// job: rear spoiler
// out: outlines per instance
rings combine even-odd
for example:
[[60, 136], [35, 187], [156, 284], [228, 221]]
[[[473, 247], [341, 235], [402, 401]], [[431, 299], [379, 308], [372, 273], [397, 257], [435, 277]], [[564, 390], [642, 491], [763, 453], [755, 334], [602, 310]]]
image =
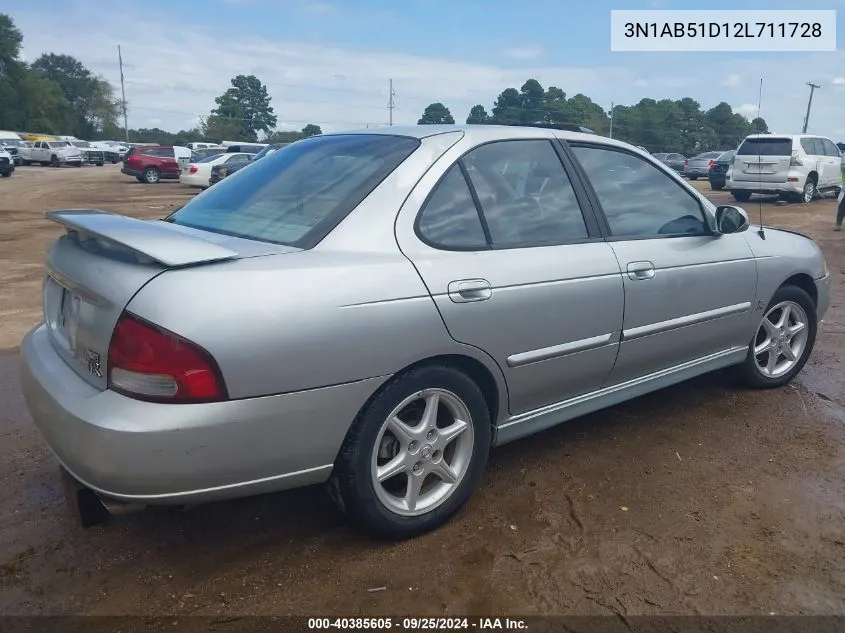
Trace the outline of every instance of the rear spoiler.
[[73, 231], [105, 240], [129, 249], [170, 268], [220, 261], [237, 258], [239, 253], [197, 237], [192, 236], [170, 227], [167, 223], [146, 221], [95, 209], [69, 209], [57, 211], [49, 211], [44, 214], [46, 218], [63, 226], [69, 231]]

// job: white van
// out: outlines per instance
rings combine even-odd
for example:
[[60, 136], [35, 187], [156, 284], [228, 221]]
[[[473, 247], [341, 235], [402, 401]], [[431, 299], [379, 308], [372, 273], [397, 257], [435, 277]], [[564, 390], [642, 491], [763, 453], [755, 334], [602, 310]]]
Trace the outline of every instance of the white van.
[[757, 134], [748, 136], [739, 147], [726, 176], [726, 187], [737, 201], [746, 202], [753, 193], [772, 194], [797, 202], [809, 203], [821, 193], [838, 193], [842, 186], [841, 158], [839, 149], [829, 138], [812, 135]]
[[222, 148], [222, 146], [214, 143], [202, 142], [192, 142], [187, 144], [187, 147], [193, 151], [198, 149], [213, 148]]

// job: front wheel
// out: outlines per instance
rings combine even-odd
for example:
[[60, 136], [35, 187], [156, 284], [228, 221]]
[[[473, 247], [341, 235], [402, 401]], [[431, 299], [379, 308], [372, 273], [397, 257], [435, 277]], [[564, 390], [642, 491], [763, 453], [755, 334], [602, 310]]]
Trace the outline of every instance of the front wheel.
[[743, 202], [747, 202], [751, 196], [751, 192], [747, 191], [738, 190], [732, 192], [732, 196], [736, 201]]
[[711, 189], [716, 191], [720, 191], [724, 189], [724, 185], [712, 182], [711, 183]]
[[748, 349], [748, 354], [743, 364], [738, 367], [740, 376], [749, 387], [761, 389], [780, 387], [790, 382], [803, 368], [813, 349], [817, 332], [817, 315], [815, 306], [807, 291], [792, 285], [782, 287], [776, 291], [769, 304]]
[[7, 177], [5, 178], [11, 177], [11, 176], [13, 172], [11, 171], [7, 171], [2, 173], [2, 177]]
[[688, 180], [692, 181], [696, 181], [698, 178], [697, 176], [691, 175], [687, 175]]
[[329, 486], [334, 500], [347, 515], [375, 535], [392, 539], [409, 538], [432, 530], [443, 524], [468, 500], [481, 478], [488, 456], [491, 440], [490, 414], [482, 392], [472, 380], [461, 372], [448, 366], [434, 365], [417, 368], [400, 376], [386, 386], [358, 415], [342, 445]]

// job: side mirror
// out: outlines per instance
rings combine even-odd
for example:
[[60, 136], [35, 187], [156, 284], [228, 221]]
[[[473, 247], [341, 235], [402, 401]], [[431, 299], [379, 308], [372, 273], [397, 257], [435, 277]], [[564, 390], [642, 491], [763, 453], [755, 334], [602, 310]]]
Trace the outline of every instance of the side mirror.
[[750, 223], [748, 215], [742, 208], [730, 205], [722, 205], [717, 208], [715, 213], [716, 227], [719, 234], [728, 234], [739, 233], [745, 231], [749, 228]]

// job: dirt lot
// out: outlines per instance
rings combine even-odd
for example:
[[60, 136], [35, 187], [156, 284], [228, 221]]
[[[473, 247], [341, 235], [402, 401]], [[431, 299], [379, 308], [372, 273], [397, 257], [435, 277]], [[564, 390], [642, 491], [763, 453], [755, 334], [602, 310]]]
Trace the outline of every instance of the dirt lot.
[[161, 216], [193, 195], [179, 183], [143, 186], [110, 167], [81, 169], [23, 168], [0, 184], [0, 350], [0, 429], [0, 613], [7, 614], [350, 614], [750, 614], [767, 613], [840, 614], [845, 612], [845, 416], [843, 268], [845, 264], [845, 234], [832, 232], [834, 201], [784, 206], [763, 203], [766, 222], [807, 232], [820, 242], [834, 277], [834, 299], [810, 362], [795, 386], [767, 393], [738, 390], [720, 375], [710, 375], [588, 417], [495, 451], [481, 489], [453, 521], [436, 533], [399, 545], [373, 542], [345, 525], [319, 488], [211, 505], [180, 514], [156, 510], [83, 531], [71, 518], [61, 495], [55, 462], [31, 424], [20, 395], [16, 344], [38, 317], [43, 249], [60, 231], [41, 217], [47, 209], [79, 206], [103, 208], [144, 217]]

